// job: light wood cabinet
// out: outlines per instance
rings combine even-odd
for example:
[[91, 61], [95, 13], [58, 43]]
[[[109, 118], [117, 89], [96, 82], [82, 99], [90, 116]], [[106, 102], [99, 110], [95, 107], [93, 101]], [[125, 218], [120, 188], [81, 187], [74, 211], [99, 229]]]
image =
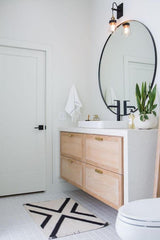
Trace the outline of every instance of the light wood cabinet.
[[[152, 198], [153, 196], [154, 177], [155, 169], [156, 150], [157, 142], [157, 129], [146, 130], [118, 129], [95, 129], [75, 128], [61, 128], [61, 175], [64, 179], [100, 200], [109, 205], [117, 209], [123, 204], [127, 204], [128, 202], [146, 198]], [[74, 161], [72, 164], [62, 159], [68, 159]], [[61, 184], [65, 184], [62, 181]]]
[[118, 173], [122, 174], [123, 172], [123, 138], [121, 137], [114, 136], [94, 135], [85, 135], [85, 158], [87, 163], [95, 165], [95, 166], [99, 167]]
[[114, 208], [117, 209], [123, 204], [123, 139], [122, 137], [98, 135], [75, 133], [65, 132], [61, 132], [61, 177], [76, 186], [82, 189], [93, 196]]
[[100, 168], [97, 168], [91, 165], [87, 164], [86, 165], [84, 171], [85, 171], [84, 178], [84, 190], [97, 198], [102, 201], [115, 208], [120, 207], [123, 203], [123, 176]]
[[83, 174], [82, 175], [83, 167], [83, 166], [81, 162], [76, 160], [74, 160], [70, 158], [61, 157], [61, 177], [66, 180], [80, 188], [82, 188]]
[[82, 160], [83, 156], [83, 134], [74, 133], [62, 132], [61, 135], [61, 145], [60, 143], [61, 151], [61, 155], [69, 157], [73, 157], [73, 158], [78, 160]]

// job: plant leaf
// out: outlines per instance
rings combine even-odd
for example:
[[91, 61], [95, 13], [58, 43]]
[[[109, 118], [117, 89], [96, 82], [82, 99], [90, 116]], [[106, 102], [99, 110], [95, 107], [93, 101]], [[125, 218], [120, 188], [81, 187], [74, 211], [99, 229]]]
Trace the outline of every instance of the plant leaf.
[[141, 122], [142, 121], [144, 121], [144, 118], [142, 114], [140, 117]]
[[157, 104], [155, 104], [152, 106], [152, 110], [154, 110], [157, 106]]
[[142, 82], [141, 93], [141, 102], [143, 111], [145, 111], [145, 104], [147, 96], [147, 91], [146, 82]]
[[151, 105], [153, 105], [154, 102], [156, 97], [156, 84], [151, 92], [152, 94], [152, 101]]
[[141, 102], [139, 96], [137, 96], [136, 100], [137, 98], [137, 106], [140, 113], [142, 113], [142, 109]]
[[148, 115], [145, 114], [144, 117], [145, 120], [148, 120], [149, 119]]
[[[141, 116], [140, 117], [141, 121], [144, 121], [149, 118], [148, 117], [147, 114], [149, 114], [153, 113], [153, 110], [156, 109], [157, 105], [158, 104], [154, 104], [156, 98], [156, 94], [157, 86], [156, 84], [152, 90], [151, 85], [151, 84], [148, 85], [148, 89], [147, 87], [147, 83], [142, 81], [141, 90], [138, 84], [136, 84], [135, 94], [136, 96], [137, 106]], [[156, 114], [155, 110], [154, 112], [154, 116]]]
[[155, 111], [152, 111], [152, 112], [154, 115], [155, 117], [157, 115]]
[[140, 89], [138, 84], [136, 84], [136, 98], [138, 96], [141, 101], [141, 96]]

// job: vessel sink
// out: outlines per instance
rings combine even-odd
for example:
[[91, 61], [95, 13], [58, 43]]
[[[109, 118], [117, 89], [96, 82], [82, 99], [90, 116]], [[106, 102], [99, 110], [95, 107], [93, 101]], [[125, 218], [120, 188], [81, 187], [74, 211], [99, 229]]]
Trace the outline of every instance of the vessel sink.
[[128, 128], [128, 124], [127, 121], [79, 121], [78, 123], [78, 127], [87, 128], [100, 128], [104, 129], [102, 128], [109, 129], [123, 129], [121, 128], [125, 129]]

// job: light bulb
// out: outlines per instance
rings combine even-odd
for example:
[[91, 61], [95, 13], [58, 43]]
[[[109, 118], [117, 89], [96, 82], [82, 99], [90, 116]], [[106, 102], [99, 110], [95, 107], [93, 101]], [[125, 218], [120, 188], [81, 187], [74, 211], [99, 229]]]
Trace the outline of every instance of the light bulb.
[[110, 32], [114, 32], [116, 28], [116, 22], [117, 22], [113, 16], [109, 22], [109, 28]]
[[130, 33], [130, 25], [127, 21], [126, 23], [123, 23], [123, 32], [124, 36], [128, 36]]

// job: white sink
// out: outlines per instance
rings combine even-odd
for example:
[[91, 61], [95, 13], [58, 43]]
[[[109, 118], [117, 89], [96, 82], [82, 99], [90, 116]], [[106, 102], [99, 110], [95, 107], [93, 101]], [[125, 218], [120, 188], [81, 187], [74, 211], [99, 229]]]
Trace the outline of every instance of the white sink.
[[126, 121], [79, 121], [78, 123], [78, 127], [87, 128], [103, 128], [101, 129], [105, 128], [108, 129], [106, 128], [111, 129], [124, 129], [128, 128], [128, 122]]

